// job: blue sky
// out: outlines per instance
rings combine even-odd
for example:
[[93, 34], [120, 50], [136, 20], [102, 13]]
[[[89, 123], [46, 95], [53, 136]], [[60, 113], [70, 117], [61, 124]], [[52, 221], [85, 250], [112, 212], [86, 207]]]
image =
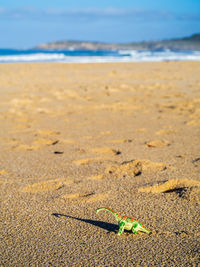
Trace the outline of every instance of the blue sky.
[[59, 40], [77, 40], [111, 42], [126, 42], [148, 40], [156, 40], [173, 38], [191, 35], [200, 31], [200, 0], [98, 0], [18, 0], [0, 0], [0, 47], [3, 48], [7, 47], [12, 48], [31, 48], [38, 44]]

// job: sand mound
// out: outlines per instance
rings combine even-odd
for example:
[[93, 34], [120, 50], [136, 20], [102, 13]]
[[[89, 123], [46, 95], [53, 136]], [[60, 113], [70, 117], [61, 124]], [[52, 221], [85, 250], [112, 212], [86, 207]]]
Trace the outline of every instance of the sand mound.
[[177, 132], [177, 130], [169, 129], [160, 129], [162, 130], [158, 130], [156, 133], [156, 135], [168, 135], [173, 134]]
[[59, 140], [54, 139], [50, 139], [40, 138], [42, 139], [38, 139], [34, 140], [33, 144], [36, 145], [34, 144], [42, 146], [43, 145], [53, 145], [59, 142], [57, 141]]
[[74, 200], [74, 201], [76, 200], [86, 202], [84, 201], [88, 202], [92, 202], [99, 201], [106, 199], [108, 195], [105, 193], [100, 194], [96, 194], [93, 192], [89, 193], [78, 193], [66, 194], [64, 197], [65, 200]]
[[93, 148], [91, 151], [95, 153], [104, 154], [116, 154], [119, 152], [117, 150], [109, 148], [110, 147], [104, 147], [100, 148]]
[[165, 170], [167, 168], [167, 164], [166, 163], [152, 162], [148, 160], [143, 160], [137, 159], [132, 161], [123, 163], [119, 166], [114, 166], [110, 168], [106, 169], [108, 173], [112, 173], [118, 176], [135, 176], [139, 175], [144, 172], [152, 172]]
[[163, 147], [168, 146], [171, 144], [166, 140], [155, 140], [148, 142], [145, 144], [149, 147]]
[[61, 179], [56, 179], [52, 180], [44, 181], [36, 183], [29, 185], [25, 187], [23, 187], [21, 191], [24, 192], [36, 193], [39, 192], [53, 191], [58, 189], [64, 186], [65, 185], [72, 184], [73, 182], [73, 180]]
[[93, 162], [97, 162], [101, 160], [101, 158], [97, 157], [99, 158], [87, 158], [73, 161], [74, 164], [79, 165], [83, 165], [88, 164]]
[[185, 179], [171, 179], [173, 180], [168, 180], [168, 181], [163, 183], [159, 185], [156, 185], [158, 184], [149, 187], [145, 187], [139, 188], [140, 193], [141, 192], [150, 193], [163, 193], [170, 192], [183, 188], [200, 187], [200, 181]]

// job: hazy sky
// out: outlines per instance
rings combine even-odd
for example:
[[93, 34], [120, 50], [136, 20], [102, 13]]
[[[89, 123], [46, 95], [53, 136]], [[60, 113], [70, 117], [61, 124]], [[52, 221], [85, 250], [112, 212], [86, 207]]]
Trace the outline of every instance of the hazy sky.
[[200, 0], [104, 0], [9, 0], [0, 0], [0, 48], [8, 47], [13, 48], [30, 48], [38, 44], [48, 42], [59, 40], [81, 40], [111, 42], [126, 42], [148, 40], [163, 39], [186, 36], [195, 33], [200, 32]]

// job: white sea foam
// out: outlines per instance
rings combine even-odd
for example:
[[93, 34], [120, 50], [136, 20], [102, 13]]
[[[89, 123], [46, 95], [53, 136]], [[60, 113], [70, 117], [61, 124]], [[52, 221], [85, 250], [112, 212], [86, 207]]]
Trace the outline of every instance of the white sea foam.
[[80, 54], [76, 50], [74, 55], [66, 52], [56, 52], [47, 53], [49, 52], [43, 53], [44, 52], [36, 53], [25, 53], [10, 55], [12, 54], [6, 55], [0, 55], [0, 62], [11, 62], [9, 63], [16, 62], [54, 62], [77, 63], [93, 63], [116, 62], [149, 62], [172, 61], [181, 61], [183, 60], [200, 61], [200, 51], [195, 51], [185, 52], [165, 50], [166, 51], [148, 51], [126, 50], [120, 50], [113, 54], [106, 53], [101, 55], [94, 55], [92, 51], [88, 55]]
[[160, 51], [148, 51], [127, 50], [125, 51], [120, 49], [119, 54], [124, 55], [127, 57], [129, 57], [130, 61], [143, 62], [148, 61], [146, 62], [155, 61], [157, 62], [162, 61], [185, 61], [183, 60], [190, 61], [199, 61], [200, 59], [200, 51], [187, 51], [189, 52], [181, 51], [172, 51], [168, 50]]
[[54, 53], [53, 54], [49, 53], [36, 53], [34, 54], [26, 54], [14, 55], [10, 55], [0, 56], [0, 62], [33, 62], [50, 61], [57, 61], [66, 59], [64, 54]]
[[95, 63], [112, 62], [125, 62], [130, 61], [129, 57], [124, 57], [104, 56], [67, 56], [63, 54], [55, 53], [45, 54], [47, 53], [37, 53], [39, 54], [17, 55], [12, 55], [0, 56], [0, 62], [10, 62], [8, 63], [15, 62], [56, 62], [77, 63]]

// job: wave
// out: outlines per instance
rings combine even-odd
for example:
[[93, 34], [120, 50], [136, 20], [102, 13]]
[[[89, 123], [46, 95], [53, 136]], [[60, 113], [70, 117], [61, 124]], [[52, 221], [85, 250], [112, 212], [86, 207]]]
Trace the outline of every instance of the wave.
[[9, 51], [5, 54], [1, 54], [0, 50], [0, 63], [25, 62], [54, 62], [77, 63], [93, 63], [116, 62], [149, 62], [172, 61], [183, 61], [181, 60], [190, 61], [200, 61], [200, 51], [187, 51], [189, 52], [181, 51], [172, 51], [168, 50], [158, 51], [154, 51], [146, 50], [148, 51], [131, 50], [107, 51], [103, 51], [99, 52], [95, 51], [56, 51], [46, 52], [48, 51], [40, 52], [32, 51], [17, 51], [15, 54], [12, 50], [9, 55]]
[[116, 62], [124, 62], [129, 61], [129, 58], [125, 58], [119, 57], [121, 58], [109, 56], [66, 56], [63, 54], [34, 54], [32, 55], [18, 55], [12, 56], [14, 55], [6, 56], [0, 56], [0, 62], [5, 62], [9, 63], [14, 62], [56, 62], [75, 63], [93, 63]]
[[0, 62], [34, 62], [53, 61], [64, 60], [66, 55], [58, 53], [51, 54], [53, 53], [35, 53], [37, 54], [32, 53], [34, 54], [27, 54], [9, 55], [1, 55], [0, 58]]
[[155, 61], [157, 62], [162, 61], [199, 61], [200, 59], [200, 51], [172, 51], [168, 49], [167, 50], [159, 51], [154, 51], [146, 50], [148, 51], [130, 50], [121, 50], [120, 49], [119, 54], [130, 58], [130, 61], [143, 62], [148, 61], [146, 62]]

